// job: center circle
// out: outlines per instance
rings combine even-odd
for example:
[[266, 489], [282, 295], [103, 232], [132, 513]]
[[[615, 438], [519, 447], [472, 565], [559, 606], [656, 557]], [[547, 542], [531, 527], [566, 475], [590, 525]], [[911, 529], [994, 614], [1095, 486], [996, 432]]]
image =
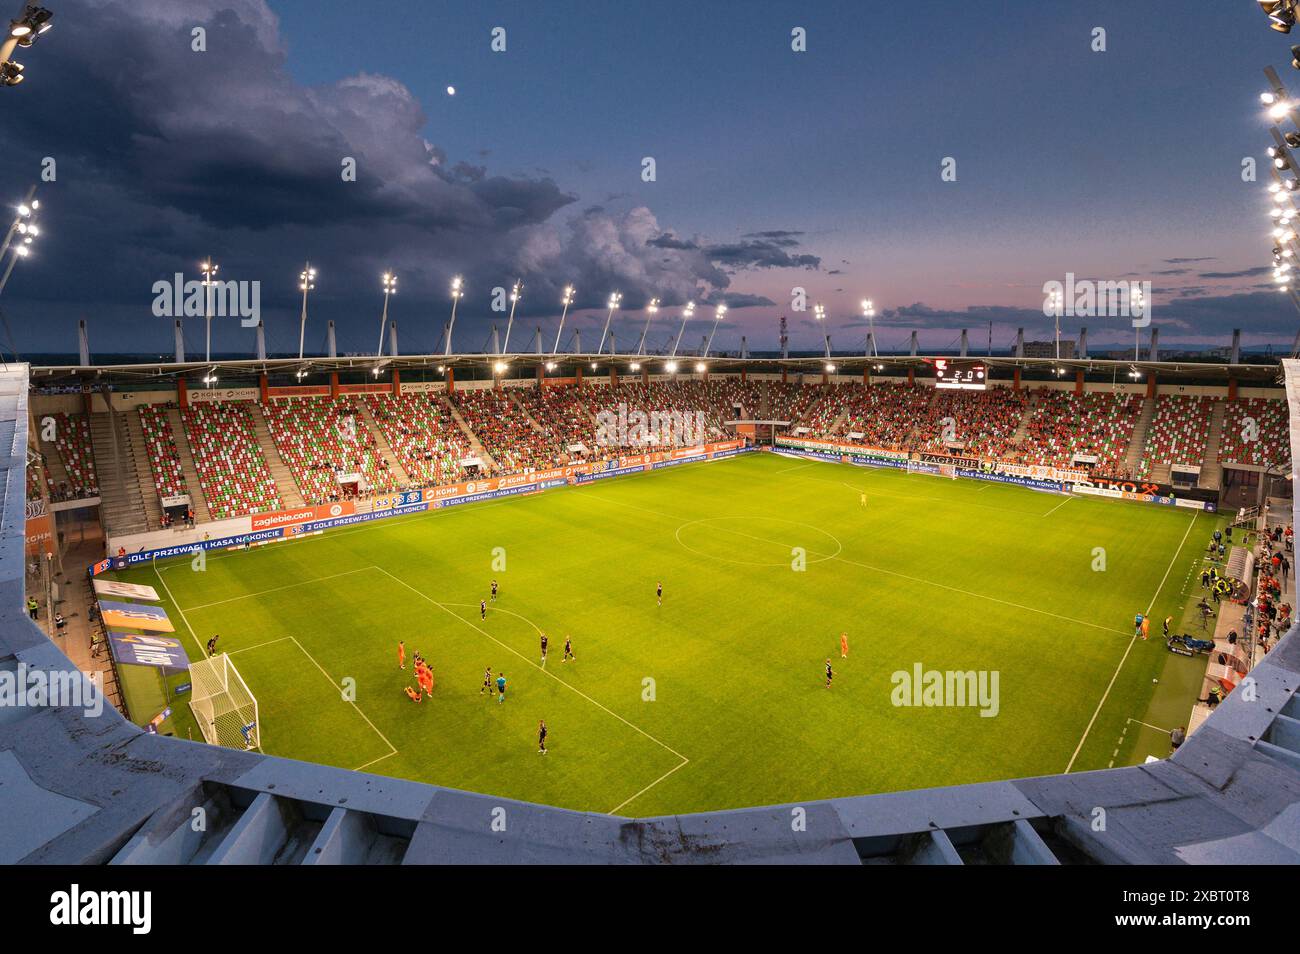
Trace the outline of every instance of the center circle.
[[[805, 560], [808, 564], [824, 562], [835, 558], [843, 549], [840, 540], [828, 532], [810, 524], [774, 517], [708, 517], [682, 523], [675, 531], [676, 541], [690, 552], [715, 560], [739, 565], [769, 567], [789, 567], [791, 556], [785, 555], [779, 560], [763, 561], [736, 558], [730, 554], [758, 544], [776, 546], [789, 552], [793, 547], [803, 547], [806, 552], [822, 554]], [[698, 541], [690, 542], [693, 536], [698, 536], [702, 530], [714, 532], [709, 538], [717, 544], [711, 549], [702, 548]]]

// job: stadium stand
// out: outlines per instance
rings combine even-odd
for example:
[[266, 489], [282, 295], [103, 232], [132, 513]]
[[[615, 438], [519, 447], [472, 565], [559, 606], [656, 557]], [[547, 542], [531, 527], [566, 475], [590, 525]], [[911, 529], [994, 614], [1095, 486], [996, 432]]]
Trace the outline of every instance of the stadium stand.
[[814, 404], [822, 395], [822, 389], [813, 386], [803, 387], [795, 383], [781, 382], [768, 382], [768, 419], [796, 423], [802, 420]]
[[410, 478], [412, 485], [424, 487], [457, 482], [467, 475], [459, 462], [472, 454], [468, 442], [453, 420], [450, 411], [438, 397], [427, 394], [404, 394], [400, 396], [371, 394], [364, 397], [376, 424]]
[[845, 423], [842, 429], [845, 434], [863, 434], [854, 441], [888, 449], [898, 449], [908, 446], [909, 437], [924, 419], [929, 401], [932, 396], [930, 389], [904, 384], [876, 384], [866, 387], [858, 386], [851, 390], [851, 402], [847, 408]]
[[582, 391], [572, 386], [550, 386], [542, 388], [524, 388], [513, 391], [511, 395], [534, 421], [543, 429], [559, 460], [568, 460], [568, 446], [579, 442], [592, 450], [595, 445], [594, 417], [582, 399]]
[[167, 409], [173, 405], [141, 405], [138, 410], [145, 441], [145, 450], [153, 480], [153, 484], [159, 498], [179, 496], [187, 492], [179, 454], [167, 415]]
[[[1175, 464], [1200, 465], [1205, 457], [1215, 399], [1206, 396], [1186, 395], [1164, 395], [1157, 398], [1155, 411], [1148, 429], [1136, 477], [1148, 478], [1154, 475], [1167, 479], [1169, 466]], [[1156, 474], [1163, 467], [1164, 473]]]
[[1228, 401], [1219, 456], [1220, 462], [1244, 464], [1284, 469], [1289, 466], [1291, 456], [1287, 432], [1287, 407], [1284, 401], [1255, 398]]
[[[346, 399], [308, 398], [272, 399], [263, 409], [277, 449], [292, 473], [306, 503], [317, 504], [339, 500], [352, 495], [390, 492], [399, 489], [399, 482], [376, 447], [374, 437], [352, 403]], [[356, 492], [357, 484], [341, 482], [340, 475], [360, 475], [365, 485]]]
[[1019, 447], [1019, 458], [1025, 463], [1048, 466], [1070, 467], [1076, 454], [1097, 457], [1093, 469], [1113, 475], [1120, 471], [1144, 401], [1136, 395], [1122, 393], [1090, 392], [1081, 395], [1066, 391], [1042, 390], [1037, 393], [1037, 401], [1027, 428], [1027, 438]]
[[186, 438], [191, 448], [200, 485], [213, 519], [222, 519], [281, 508], [282, 504], [254, 433], [251, 402], [196, 403], [181, 412]]
[[998, 386], [985, 392], [954, 390], [935, 390], [922, 421], [913, 436], [913, 447], [922, 451], [941, 452], [947, 449], [944, 435], [946, 418], [955, 422], [952, 431], [953, 441], [962, 445], [963, 452], [991, 456], [1005, 455], [1023, 417], [1028, 403], [1027, 392]]
[[85, 415], [60, 413], [55, 414], [55, 447], [67, 476], [66, 481], [61, 481], [57, 487], [51, 486], [51, 496], [56, 500], [80, 499], [97, 496], [99, 488], [92, 444], [89, 421]]

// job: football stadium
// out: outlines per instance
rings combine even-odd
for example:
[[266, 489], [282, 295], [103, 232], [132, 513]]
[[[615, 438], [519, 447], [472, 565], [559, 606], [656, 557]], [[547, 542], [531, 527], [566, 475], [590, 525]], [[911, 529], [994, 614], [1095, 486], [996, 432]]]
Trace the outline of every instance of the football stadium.
[[[1300, 635], [1295, 634], [1295, 453], [1300, 437], [1300, 299], [1291, 281], [1300, 114], [1274, 68], [1235, 80], [1263, 101], [1233, 105], [1244, 163], [1228, 203], [1272, 265], [1232, 257], [1231, 230], [1128, 249], [1129, 235], [1066, 237], [1039, 261], [1031, 239], [992, 265], [1000, 238], [912, 287], [884, 274], [885, 246], [858, 272], [831, 223], [710, 240], [689, 209], [734, 195], [720, 179], [686, 192], [679, 232], [653, 219], [649, 194], [620, 218], [598, 203], [553, 226], [584, 190], [545, 173], [496, 173], [491, 149], [453, 170], [435, 131], [465, 155], [492, 110], [468, 64], [463, 88], [407, 89], [398, 79], [315, 64], [300, 5], [244, 0], [174, 13], [152, 4], [69, 5], [68, 15], [23, 3], [0, 56], [4, 106], [71, 105], [101, 65], [89, 33], [141, 44], [143, 98], [105, 109], [129, 136], [63, 155], [58, 108], [16, 123], [12, 223], [0, 253], [0, 420], [7, 433], [0, 553], [0, 861], [7, 865], [818, 864], [970, 866], [1300, 864]], [[262, 51], [225, 84], [242, 117], [179, 124], [185, 96], [240, 27]], [[1253, 57], [1295, 21], [1287, 0], [1245, 17]], [[286, 158], [329, 139], [325, 187]], [[511, 163], [549, 162], [528, 121]], [[92, 237], [117, 233], [135, 244], [88, 265]], [[220, 147], [203, 129], [250, 130], [264, 120], [266, 137]], [[179, 62], [152, 30], [191, 47], [200, 67]], [[262, 161], [272, 131], [300, 151]], [[1100, 184], [1115, 172], [1096, 156], [1080, 166]], [[289, 104], [297, 94], [316, 129], [303, 132]], [[275, 117], [259, 116], [268, 88], [284, 98]], [[478, 28], [503, 57], [507, 28]], [[796, 55], [802, 28], [775, 18]], [[1225, 918], [1250, 916], [1215, 894]], [[635, 174], [657, 183], [653, 156]], [[1145, 28], [1115, 7], [1116, 26]]]

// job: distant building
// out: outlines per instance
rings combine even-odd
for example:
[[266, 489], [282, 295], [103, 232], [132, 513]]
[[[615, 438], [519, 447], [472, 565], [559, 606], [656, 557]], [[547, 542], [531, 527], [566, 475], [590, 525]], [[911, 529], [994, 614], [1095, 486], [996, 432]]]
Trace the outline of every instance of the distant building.
[[[1025, 341], [1024, 346], [1024, 358], [1054, 358], [1058, 356], [1055, 341]], [[1059, 358], [1073, 358], [1075, 354], [1076, 341], [1063, 339], [1060, 342]]]

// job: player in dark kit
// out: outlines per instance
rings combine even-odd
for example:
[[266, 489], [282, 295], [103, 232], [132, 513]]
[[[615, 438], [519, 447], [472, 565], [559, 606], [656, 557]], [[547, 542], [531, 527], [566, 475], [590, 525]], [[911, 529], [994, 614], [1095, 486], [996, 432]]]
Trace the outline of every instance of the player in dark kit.
[[545, 633], [541, 633], [540, 639], [541, 655], [541, 665], [545, 666], [547, 660], [548, 638]]
[[564, 654], [562, 662], [566, 662], [571, 658], [576, 662], [576, 656], [572, 649], [571, 637], [566, 635], [564, 650]]
[[484, 620], [486, 619], [486, 605], [487, 605], [485, 600], [480, 600], [480, 611], [481, 619]]
[[482, 694], [486, 692], [490, 698], [492, 685], [492, 676], [490, 666], [485, 669], [483, 685], [481, 686], [480, 693]]
[[662, 601], [663, 587], [662, 582], [657, 582], [657, 605], [662, 605]]
[[833, 671], [830, 658], [827, 658], [825, 662], [826, 688], [830, 688], [833, 677]]
[[539, 720], [538, 738], [539, 748], [539, 754], [547, 755], [546, 740], [548, 730], [544, 720]]
[[210, 658], [216, 655], [216, 647], [220, 635], [214, 634], [207, 643], [207, 653]]
[[491, 583], [491, 599], [494, 603], [497, 599], [498, 591], [498, 582], [494, 579]]

